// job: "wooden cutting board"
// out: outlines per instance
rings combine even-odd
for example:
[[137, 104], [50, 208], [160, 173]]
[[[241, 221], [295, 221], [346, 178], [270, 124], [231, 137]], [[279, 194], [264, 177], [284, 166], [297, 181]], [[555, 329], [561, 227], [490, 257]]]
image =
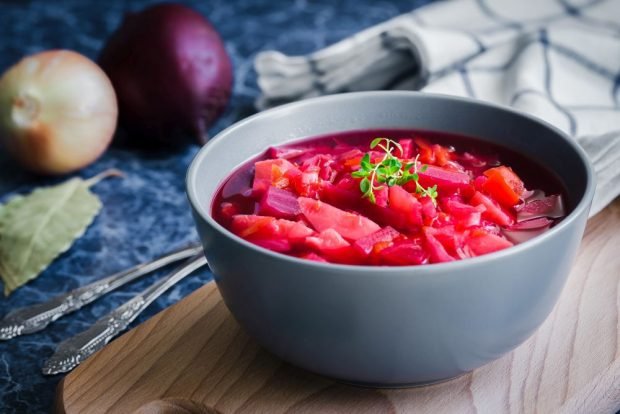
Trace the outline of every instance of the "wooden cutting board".
[[[620, 408], [620, 293], [620, 199], [610, 206], [590, 221], [575, 265], [559, 302], [550, 316], [534, 336], [508, 355], [471, 373], [441, 384], [418, 388], [391, 390], [362, 389], [333, 382], [287, 365], [263, 350], [241, 330], [224, 305], [216, 287], [211, 283], [122, 336], [93, 356], [65, 378], [58, 388], [56, 409], [58, 413], [132, 413], [145, 404], [140, 413], [187, 412], [201, 411], [165, 411], [162, 404], [149, 402], [164, 398], [183, 398], [212, 407], [223, 413], [419, 413], [613, 413]], [[170, 402], [166, 405], [178, 407], [180, 403]]]

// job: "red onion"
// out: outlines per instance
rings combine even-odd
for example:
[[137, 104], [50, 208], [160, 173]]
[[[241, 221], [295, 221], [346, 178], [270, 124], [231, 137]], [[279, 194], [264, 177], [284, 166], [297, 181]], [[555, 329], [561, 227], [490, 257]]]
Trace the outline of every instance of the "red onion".
[[100, 64], [111, 80], [118, 96], [121, 125], [135, 136], [172, 144], [182, 143], [188, 132], [194, 135], [200, 143], [206, 142], [206, 130], [222, 113], [230, 98], [232, 86], [232, 65], [219, 35], [210, 23], [200, 14], [184, 6], [175, 4], [157, 4], [138, 13], [128, 14], [120, 27], [109, 40], [100, 57]]

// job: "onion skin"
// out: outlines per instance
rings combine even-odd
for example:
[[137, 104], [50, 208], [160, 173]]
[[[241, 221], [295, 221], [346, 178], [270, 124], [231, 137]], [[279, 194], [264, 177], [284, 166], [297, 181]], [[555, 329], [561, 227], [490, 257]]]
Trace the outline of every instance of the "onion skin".
[[111, 83], [105, 74], [94, 62], [80, 54], [66, 50], [53, 50], [35, 54], [24, 58], [6, 71], [0, 80], [0, 143], [18, 162], [31, 171], [43, 174], [60, 175], [80, 169], [96, 160], [109, 146], [116, 128], [118, 110], [114, 90]]
[[118, 95], [121, 125], [132, 134], [131, 138], [142, 138], [142, 143], [156, 141], [178, 146], [187, 142], [188, 132], [202, 144], [206, 141], [206, 129], [220, 116], [230, 99], [233, 79], [231, 62], [218, 33], [202, 15], [184, 6], [175, 4], [158, 4], [137, 13], [127, 15], [119, 29], [112, 35], [99, 58], [99, 63], [110, 78]]

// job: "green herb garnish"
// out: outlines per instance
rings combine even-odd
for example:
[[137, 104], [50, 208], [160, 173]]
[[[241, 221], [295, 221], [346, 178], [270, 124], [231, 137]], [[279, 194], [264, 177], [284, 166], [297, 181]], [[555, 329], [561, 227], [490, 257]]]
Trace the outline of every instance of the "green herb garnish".
[[437, 185], [425, 188], [419, 184], [419, 172], [423, 172], [427, 169], [428, 165], [422, 165], [418, 171], [418, 154], [413, 162], [408, 163], [404, 165], [397, 157], [393, 155], [393, 150], [398, 149], [403, 154], [402, 146], [398, 143], [388, 138], [375, 138], [370, 145], [370, 149], [381, 148], [385, 153], [381, 161], [375, 164], [371, 162], [369, 153], [364, 154], [360, 163], [360, 168], [356, 171], [352, 172], [351, 176], [355, 178], [362, 178], [359, 185], [364, 198], [368, 198], [372, 203], [376, 203], [375, 191], [382, 189], [384, 184], [390, 187], [397, 185], [403, 185], [410, 181], [414, 181], [416, 185], [416, 192], [430, 198], [435, 206], [436, 205], [437, 191]]

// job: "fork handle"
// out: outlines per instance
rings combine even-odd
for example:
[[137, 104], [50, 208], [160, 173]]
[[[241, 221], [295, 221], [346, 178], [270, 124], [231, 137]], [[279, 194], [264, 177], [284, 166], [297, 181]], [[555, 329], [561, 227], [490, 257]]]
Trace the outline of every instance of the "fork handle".
[[67, 293], [55, 297], [46, 302], [14, 310], [5, 316], [0, 322], [0, 340], [7, 340], [20, 335], [33, 333], [42, 330], [52, 322], [63, 316], [75, 311], [92, 302], [109, 292], [118, 288], [144, 275], [174, 262], [193, 256], [203, 251], [199, 244], [193, 244], [188, 247], [181, 248], [160, 257], [154, 260], [140, 264], [128, 269], [99, 280], [88, 285], [77, 288]]
[[70, 371], [91, 355], [102, 348], [113, 338], [121, 332], [150, 304], [168, 289], [199, 268], [207, 264], [206, 258], [200, 253], [185, 262], [169, 275], [108, 314], [99, 319], [88, 329], [60, 343], [55, 352], [44, 364], [43, 372], [46, 376]]

